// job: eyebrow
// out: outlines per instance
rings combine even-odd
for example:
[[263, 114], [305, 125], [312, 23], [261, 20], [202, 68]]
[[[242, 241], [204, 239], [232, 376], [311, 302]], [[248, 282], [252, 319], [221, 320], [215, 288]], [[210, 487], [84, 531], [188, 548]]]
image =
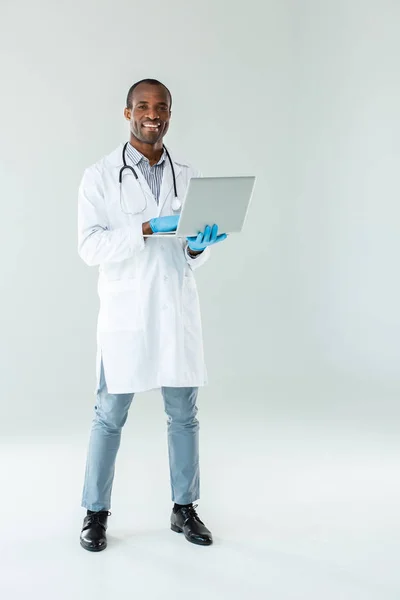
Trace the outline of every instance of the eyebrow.
[[[142, 100], [141, 100], [136, 103], [137, 104], [148, 104], [148, 101]], [[163, 101], [161, 102], [156, 103], [159, 105], [163, 105], [168, 106], [168, 103]]]

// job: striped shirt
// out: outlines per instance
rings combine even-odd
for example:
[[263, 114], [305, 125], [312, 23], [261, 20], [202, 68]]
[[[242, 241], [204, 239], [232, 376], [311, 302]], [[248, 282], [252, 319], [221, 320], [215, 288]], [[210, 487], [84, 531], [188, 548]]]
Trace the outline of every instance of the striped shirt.
[[133, 167], [137, 166], [145, 178], [158, 204], [159, 200], [161, 186], [163, 175], [166, 153], [164, 148], [160, 159], [157, 164], [151, 166], [147, 158], [143, 156], [140, 152], [129, 143], [128, 144], [126, 150], [127, 157], [132, 164]]

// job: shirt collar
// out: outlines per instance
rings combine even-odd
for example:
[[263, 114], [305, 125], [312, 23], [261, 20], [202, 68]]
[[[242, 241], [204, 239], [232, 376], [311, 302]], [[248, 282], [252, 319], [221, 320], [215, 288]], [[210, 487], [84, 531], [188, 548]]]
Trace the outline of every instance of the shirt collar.
[[[144, 160], [148, 161], [148, 159], [134, 147], [129, 143], [128, 143], [126, 151], [128, 157], [132, 162], [135, 166], [139, 164], [141, 162], [140, 161]], [[160, 165], [164, 162], [166, 157], [166, 153], [165, 148], [163, 148], [163, 152], [160, 158], [160, 159], [156, 165]]]

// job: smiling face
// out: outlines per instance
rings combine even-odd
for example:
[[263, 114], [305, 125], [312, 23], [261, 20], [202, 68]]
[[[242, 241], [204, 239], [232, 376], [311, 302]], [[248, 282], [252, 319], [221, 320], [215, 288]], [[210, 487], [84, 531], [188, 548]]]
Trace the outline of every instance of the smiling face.
[[132, 104], [130, 108], [125, 108], [124, 114], [126, 119], [130, 122], [130, 128], [132, 136], [141, 144], [148, 144], [157, 147], [162, 145], [162, 141], [168, 130], [171, 113], [171, 100], [167, 89], [161, 85], [154, 85], [142, 83], [135, 88], [132, 95]]

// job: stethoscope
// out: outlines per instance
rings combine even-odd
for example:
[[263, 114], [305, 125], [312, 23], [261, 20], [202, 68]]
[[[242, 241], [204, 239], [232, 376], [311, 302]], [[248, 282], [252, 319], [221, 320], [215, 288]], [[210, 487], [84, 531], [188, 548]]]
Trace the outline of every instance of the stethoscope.
[[[123, 165], [119, 172], [120, 196], [120, 206], [122, 211], [126, 214], [134, 215], [143, 212], [147, 209], [147, 197], [146, 193], [141, 186], [139, 178], [135, 170], [132, 166], [128, 165], [126, 161], [126, 149], [129, 142], [126, 142], [123, 148], [122, 153], [122, 157]], [[123, 174], [126, 169], [131, 172], [134, 176], [136, 181], [139, 186], [143, 196], [145, 200], [145, 204], [143, 208], [133, 213], [127, 212], [123, 209], [122, 194], [122, 184]], [[172, 172], [174, 189], [174, 198], [171, 204], [173, 211], [178, 211], [181, 207], [181, 203], [178, 198], [177, 190], [175, 173], [173, 163], [167, 148], [164, 145], [163, 147], [169, 160]]]

